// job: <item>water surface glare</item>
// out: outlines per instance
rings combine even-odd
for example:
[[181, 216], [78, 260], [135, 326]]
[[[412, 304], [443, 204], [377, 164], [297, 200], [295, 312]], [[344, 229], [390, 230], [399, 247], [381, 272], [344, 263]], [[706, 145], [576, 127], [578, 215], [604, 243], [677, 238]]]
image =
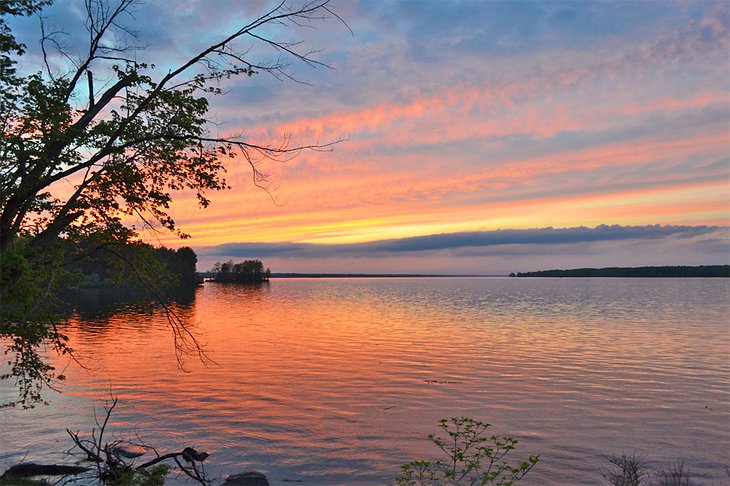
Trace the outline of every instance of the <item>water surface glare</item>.
[[[542, 460], [524, 481], [525, 485], [599, 484], [608, 454], [636, 453], [653, 466], [683, 460], [701, 483], [727, 485], [730, 456], [730, 282], [726, 279], [611, 279], [408, 278], [402, 279], [276, 279], [261, 287], [205, 284], [190, 303], [176, 308], [192, 327], [218, 366], [205, 367], [193, 358], [186, 361], [186, 373], [178, 369], [167, 322], [162, 311], [128, 307], [104, 314], [75, 313], [65, 330], [87, 371], [73, 362], [57, 361], [69, 379], [62, 395], [49, 395], [51, 406], [29, 410], [0, 410], [0, 470], [20, 460], [61, 461], [70, 444], [64, 429], [91, 430], [94, 408], [111, 393], [119, 398], [112, 431], [115, 436], [141, 439], [167, 452], [189, 446], [210, 452], [206, 470], [213, 477], [253, 468], [266, 473], [274, 485], [297, 479], [313, 485], [391, 484], [402, 463], [439, 456], [425, 436], [436, 431], [438, 419], [463, 415], [492, 423], [494, 432], [520, 439], [514, 459], [538, 453]], [[0, 398], [13, 397], [7, 383], [1, 383]]]

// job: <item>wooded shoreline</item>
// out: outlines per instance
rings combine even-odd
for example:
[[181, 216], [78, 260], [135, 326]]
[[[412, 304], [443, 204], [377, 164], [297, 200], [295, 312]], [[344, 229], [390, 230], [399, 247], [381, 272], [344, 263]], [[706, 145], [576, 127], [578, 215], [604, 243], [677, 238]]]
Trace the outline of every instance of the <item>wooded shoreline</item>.
[[565, 270], [550, 270], [519, 273], [512, 273], [509, 277], [596, 277], [641, 278], [730, 278], [730, 265], [708, 265], [706, 266], [684, 266], [630, 267], [584, 268]]

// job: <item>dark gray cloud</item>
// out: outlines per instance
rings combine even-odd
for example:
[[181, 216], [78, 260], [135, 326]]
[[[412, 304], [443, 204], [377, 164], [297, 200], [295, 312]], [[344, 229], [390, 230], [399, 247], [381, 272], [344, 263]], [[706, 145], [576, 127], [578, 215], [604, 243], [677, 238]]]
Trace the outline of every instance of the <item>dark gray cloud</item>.
[[[541, 247], [567, 245], [654, 240], [659, 241], [673, 241], [701, 239], [704, 246], [711, 245], [715, 250], [725, 248], [730, 252], [730, 242], [727, 238], [729, 228], [717, 226], [662, 226], [658, 225], [640, 226], [601, 225], [596, 227], [546, 228], [451, 233], [349, 244], [265, 243], [234, 243], [196, 249], [201, 257], [252, 258], [312, 259], [335, 258], [388, 258], [419, 253], [457, 250], [473, 254], [489, 255], [522, 254], [528, 253], [541, 254], [545, 250], [534, 250]], [[532, 251], [524, 248], [533, 247]]]

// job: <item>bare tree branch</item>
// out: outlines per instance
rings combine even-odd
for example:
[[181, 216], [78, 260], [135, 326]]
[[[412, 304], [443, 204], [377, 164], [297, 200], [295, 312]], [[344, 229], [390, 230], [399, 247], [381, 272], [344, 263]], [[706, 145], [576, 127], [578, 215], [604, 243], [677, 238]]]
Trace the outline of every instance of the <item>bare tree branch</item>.
[[[115, 440], [111, 442], [104, 442], [103, 438], [110, 421], [111, 415], [116, 406], [118, 401], [116, 397], [112, 397], [111, 404], [105, 404], [105, 413], [104, 420], [100, 423], [96, 419], [96, 426], [91, 434], [91, 439], [81, 438], [80, 433], [65, 429], [75, 446], [83, 452], [87, 458], [95, 463], [97, 479], [103, 482], [118, 480], [123, 471], [141, 471], [169, 460], [173, 460], [182, 472], [195, 481], [201, 484], [209, 484], [203, 468], [203, 462], [210, 455], [205, 452], [200, 452], [188, 446], [181, 451], [161, 455], [152, 447], [145, 444], [137, 444], [124, 440]], [[153, 451], [157, 457], [136, 466], [132, 461], [141, 454], [130, 454], [125, 447], [139, 445], [144, 449]], [[184, 459], [185, 465], [179, 460]]]

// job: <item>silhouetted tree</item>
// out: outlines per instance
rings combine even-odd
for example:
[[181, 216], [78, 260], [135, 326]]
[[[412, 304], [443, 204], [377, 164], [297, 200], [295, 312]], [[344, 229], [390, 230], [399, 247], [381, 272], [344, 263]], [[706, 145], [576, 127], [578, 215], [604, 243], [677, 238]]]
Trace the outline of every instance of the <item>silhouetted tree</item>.
[[[51, 0], [1, 0], [0, 5], [0, 255], [0, 337], [9, 342], [10, 371], [1, 377], [14, 379], [19, 391], [19, 402], [27, 406], [40, 399], [41, 386], [54, 382], [54, 370], [37, 351], [44, 341], [61, 353], [69, 352], [65, 337], [53, 324], [52, 296], [57, 286], [69, 276], [64, 266], [80, 240], [91, 239], [131, 267], [137, 260], [118, 248], [138, 240], [137, 229], [124, 226], [123, 217], [138, 216], [146, 227], [160, 227], [180, 234], [168, 210], [174, 190], [193, 190], [201, 206], [209, 205], [208, 192], [227, 188], [223, 161], [248, 163], [256, 186], [268, 188], [268, 177], [256, 165], [263, 159], [286, 161], [304, 149], [327, 150], [332, 144], [292, 146], [285, 136], [280, 144], [259, 143], [236, 136], [220, 136], [211, 131], [208, 97], [221, 95], [220, 80], [268, 73], [277, 78], [291, 78], [287, 64], [293, 59], [311, 67], [324, 65], [315, 58], [316, 51], [301, 51], [299, 44], [279, 41], [269, 36], [272, 25], [294, 28], [333, 17], [327, 0], [314, 0], [292, 5], [286, 0], [270, 11], [222, 36], [173, 68], [156, 73], [153, 66], [135, 60], [134, 51], [142, 48], [125, 22], [130, 20], [134, 0], [120, 0], [113, 5], [103, 0], [86, 0], [85, 26], [86, 48], [80, 52], [62, 52], [54, 58], [48, 54], [59, 44], [41, 21], [39, 34], [43, 55], [40, 65], [17, 67], [25, 47], [17, 41], [7, 21], [10, 16], [38, 14]], [[176, 344], [185, 352], [203, 352], [182, 321], [171, 315]], [[239, 46], [244, 39], [277, 52], [276, 60], [266, 64], [250, 57], [250, 46]], [[71, 193], [63, 197], [53, 194], [53, 184], [63, 180], [74, 180]], [[141, 281], [147, 277], [142, 267], [132, 270]]]
[[176, 250], [163, 247], [155, 250], [157, 256], [166, 266], [167, 271], [171, 273], [175, 278], [174, 285], [180, 287], [187, 287], [197, 285], [199, 281], [196, 268], [197, 260], [197, 256], [191, 247], [182, 247]]
[[222, 282], [256, 283], [269, 280], [271, 273], [269, 268], [264, 269], [263, 263], [259, 260], [246, 260], [242, 262], [234, 264], [232, 260], [222, 263], [216, 262], [211, 271], [214, 275], [215, 281]]

